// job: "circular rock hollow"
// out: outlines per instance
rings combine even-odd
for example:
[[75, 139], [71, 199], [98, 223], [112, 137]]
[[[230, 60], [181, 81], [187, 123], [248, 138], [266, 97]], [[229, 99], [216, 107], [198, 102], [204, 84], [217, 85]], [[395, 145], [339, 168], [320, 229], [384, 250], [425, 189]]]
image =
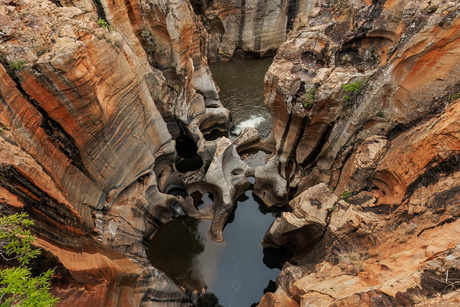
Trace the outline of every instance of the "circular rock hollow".
[[208, 206], [210, 206], [213, 204], [214, 196], [213, 194], [208, 192], [204, 193], [200, 193], [199, 191], [195, 191], [190, 196], [193, 198], [193, 202], [197, 210], [199, 210], [203, 209]]
[[176, 161], [176, 168], [179, 172], [184, 173], [200, 169], [203, 165], [203, 161], [201, 157], [197, 153], [198, 149], [194, 141], [189, 137], [183, 135], [176, 140], [176, 148], [178, 157]]

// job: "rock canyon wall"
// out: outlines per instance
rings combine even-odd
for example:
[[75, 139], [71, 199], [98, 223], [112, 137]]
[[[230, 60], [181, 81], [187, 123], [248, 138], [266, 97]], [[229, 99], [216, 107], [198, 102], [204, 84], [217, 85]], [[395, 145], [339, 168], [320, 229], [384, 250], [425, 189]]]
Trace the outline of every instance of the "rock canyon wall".
[[460, 296], [457, 286], [450, 286], [458, 281], [459, 265], [459, 157], [460, 53], [460, 7], [458, 3], [443, 1], [401, 1], [318, 1], [309, 15], [297, 18], [287, 40], [279, 49], [265, 79], [265, 100], [274, 120], [273, 136], [276, 140], [275, 153], [265, 168], [277, 169], [279, 173], [260, 171], [266, 182], [286, 182], [283, 188], [267, 188], [257, 193], [268, 204], [281, 205], [288, 201], [292, 212], [287, 212], [272, 225], [263, 242], [264, 246], [272, 248], [288, 248], [290, 260], [278, 276], [276, 293], [266, 294], [260, 306], [405, 306], [417, 303], [455, 305], [459, 303]]
[[[459, 199], [460, 27], [460, 5], [454, 2], [401, 0], [253, 1], [61, 0], [0, 0], [0, 201], [5, 212], [26, 211], [36, 223], [33, 229], [43, 253], [35, 266], [56, 269], [52, 279], [54, 293], [70, 306], [135, 306], [190, 305], [186, 292], [147, 262], [145, 244], [161, 224], [173, 218], [173, 207], [179, 205], [189, 216], [214, 220], [208, 235], [216, 241], [222, 241], [222, 228], [237, 199], [249, 186], [246, 176], [256, 177], [254, 191], [268, 206], [288, 204], [290, 209], [270, 227], [263, 242], [265, 247], [287, 249], [288, 259], [277, 281], [277, 291], [263, 296], [260, 306], [339, 306], [409, 305], [418, 297], [427, 304], [459, 302]], [[265, 80], [265, 100], [275, 123], [270, 137], [261, 142], [255, 130], [247, 130], [234, 144], [226, 138], [213, 139], [213, 133], [224, 133], [228, 130], [229, 113], [222, 105], [206, 62], [240, 57], [271, 55], [278, 50]], [[265, 166], [250, 168], [239, 159], [238, 152], [258, 149], [269, 151], [272, 156]], [[189, 195], [195, 192], [214, 194], [214, 204], [197, 211]], [[178, 172], [179, 164], [194, 159], [200, 163], [192, 172]], [[181, 143], [194, 153], [181, 151]]]
[[299, 15], [307, 15], [314, 6], [314, 1], [308, 0], [283, 0], [279, 1], [255, 0], [234, 0], [230, 1], [202, 0], [191, 0], [196, 13], [201, 19], [209, 35], [207, 50], [209, 61], [221, 61], [236, 58], [273, 56], [277, 49], [286, 39], [287, 32], [291, 29], [295, 18]]
[[[175, 202], [185, 203], [184, 199], [167, 193], [169, 188], [183, 185], [184, 180], [175, 169], [176, 155], [175, 140], [192, 139], [205, 164], [210, 165], [217, 145], [206, 145], [205, 135], [216, 130], [226, 130], [229, 113], [221, 104], [207, 65], [206, 53], [207, 35], [188, 2], [180, 1], [53, 1], [2, 1], [0, 8], [0, 66], [1, 202], [5, 210], [25, 210], [37, 222], [34, 230], [38, 237], [38, 244], [44, 251], [41, 261], [59, 271], [53, 277], [53, 290], [63, 303], [75, 306], [146, 306], [162, 304], [189, 304], [184, 292], [147, 263], [145, 243], [160, 224], [172, 218], [171, 204]], [[220, 206], [232, 206], [232, 190], [238, 183], [234, 182], [223, 191], [225, 201]], [[217, 175], [224, 176], [221, 164], [212, 168]], [[206, 216], [211, 219], [221, 208], [214, 208]], [[233, 170], [227, 167], [224, 175]]]

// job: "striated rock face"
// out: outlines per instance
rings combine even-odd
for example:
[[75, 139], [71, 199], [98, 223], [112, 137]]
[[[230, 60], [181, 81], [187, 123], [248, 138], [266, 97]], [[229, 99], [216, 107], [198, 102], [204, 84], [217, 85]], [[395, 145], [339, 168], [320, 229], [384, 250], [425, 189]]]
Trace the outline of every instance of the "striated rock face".
[[[460, 7], [458, 3], [443, 1], [400, 1], [318, 1], [308, 16], [297, 19], [287, 41], [280, 47], [265, 79], [265, 99], [274, 121], [273, 136], [276, 142], [276, 152], [264, 169], [278, 169], [278, 175], [269, 172], [273, 183], [279, 177], [286, 181], [285, 186], [264, 196], [275, 205], [284, 205], [291, 195], [297, 196], [288, 203], [293, 210], [276, 220], [267, 233], [263, 243], [267, 247], [288, 248], [292, 256], [277, 279], [277, 292], [261, 300], [280, 301], [287, 295], [303, 306], [405, 306], [425, 301], [427, 305], [440, 303], [433, 298], [439, 295], [446, 299], [441, 304], [454, 305], [458, 299], [458, 286], [452, 286], [458, 279], [458, 231], [460, 128], [458, 124], [460, 82]], [[338, 197], [342, 198], [342, 206], [336, 205]]]
[[[305, 166], [314, 165], [320, 171], [326, 173], [341, 166], [337, 164], [337, 156], [342, 155], [347, 143], [363, 140], [373, 135], [387, 135], [393, 128], [393, 133], [429, 115], [441, 112], [449, 102], [449, 97], [458, 92], [458, 35], [457, 6], [444, 3], [433, 13], [426, 2], [418, 12], [411, 10], [411, 1], [395, 1], [397, 2], [369, 4], [344, 1], [340, 7], [320, 4], [313, 10], [308, 19], [300, 19], [288, 41], [282, 45], [266, 77], [266, 102], [272, 114], [274, 122], [273, 132], [276, 140], [280, 166], [286, 178], [292, 178], [297, 165]], [[346, 20], [344, 15], [353, 13], [352, 17]], [[350, 88], [355, 83], [356, 89]]]
[[276, 295], [272, 293], [267, 293], [259, 303], [258, 306], [261, 307], [277, 306], [296, 307], [300, 305], [294, 300], [285, 294], [281, 294]]
[[209, 61], [226, 60], [233, 58], [243, 58], [249, 56], [255, 56], [260, 57], [273, 55], [281, 44], [285, 41], [287, 32], [291, 29], [295, 17], [299, 15], [308, 14], [313, 7], [315, 1], [307, 0], [284, 0], [280, 1], [260, 0], [223, 1], [215, 0], [192, 0], [191, 2], [196, 12], [201, 18], [209, 34], [208, 49], [208, 57]]
[[[458, 168], [459, 141], [457, 120], [460, 110], [460, 99], [450, 105], [444, 113], [404, 132], [393, 140], [370, 179], [373, 183], [385, 186], [372, 192], [360, 191], [348, 199], [349, 203], [334, 204], [338, 198], [331, 193], [323, 183], [309, 188], [289, 203], [293, 213], [286, 213], [271, 226], [264, 239], [263, 245], [273, 247], [288, 247], [292, 253], [291, 263], [285, 264], [277, 280], [278, 288], [277, 293], [283, 298], [286, 292], [299, 303], [315, 306], [326, 306], [336, 304], [345, 306], [352, 305], [372, 306], [382, 304], [402, 306], [443, 294], [449, 294], [442, 303], [455, 305], [458, 295], [457, 286], [451, 287], [459, 277], [458, 265], [460, 257], [458, 241], [459, 217], [458, 206], [460, 202], [458, 182], [460, 175]], [[350, 159], [354, 175], [365, 171], [369, 164], [362, 165], [363, 158]], [[382, 173], [405, 179], [404, 183], [412, 182], [406, 187], [396, 180], [392, 186], [382, 180]], [[365, 140], [355, 153], [357, 157], [363, 155], [362, 147], [376, 148]], [[438, 162], [429, 151], [437, 152], [436, 157], [442, 156], [447, 150], [454, 154]], [[351, 176], [340, 180], [357, 184]], [[426, 147], [422, 154], [417, 152], [423, 142]], [[437, 139], [447, 137], [438, 147]], [[382, 203], [391, 200], [393, 206]], [[410, 162], [403, 161], [406, 154]], [[424, 138], [430, 134], [430, 142]], [[375, 138], [369, 141], [375, 144]], [[371, 151], [370, 157], [376, 157]]]
[[[205, 137], [215, 130], [226, 131], [229, 112], [222, 107], [207, 65], [206, 50], [207, 35], [189, 3], [184, 1], [52, 1], [2, 1], [0, 8], [0, 178], [0, 200], [6, 209], [27, 211], [36, 222], [35, 231], [50, 267], [57, 266], [63, 273], [53, 277], [54, 290], [64, 304], [83, 306], [90, 304], [101, 306], [151, 306], [159, 304], [188, 305], [185, 293], [162, 274], [149, 265], [146, 256], [145, 243], [162, 223], [169, 221], [173, 215], [171, 206], [177, 203], [187, 204], [183, 198], [168, 194], [171, 186], [184, 185], [184, 178], [177, 175], [175, 140], [191, 139], [206, 167], [213, 163], [215, 151]], [[244, 181], [244, 172], [238, 182], [229, 182], [223, 194], [226, 206]], [[232, 163], [224, 163], [222, 177], [233, 171], [235, 162], [224, 154]]]
[[[178, 206], [190, 216], [213, 220], [209, 235], [216, 241], [222, 240], [222, 228], [236, 198], [249, 186], [245, 176], [255, 176], [254, 192], [269, 206], [289, 204], [290, 209], [269, 228], [263, 243], [264, 247], [287, 249], [292, 256], [277, 279], [277, 292], [265, 295], [260, 306], [344, 306], [407, 305], [424, 299], [427, 306], [439, 304], [459, 302], [459, 200], [460, 26], [460, 4], [442, 0], [350, 1], [207, 1], [105, 0], [83, 1], [3, 0], [0, 9], [0, 206], [4, 212], [25, 211], [36, 221], [34, 231], [44, 252], [35, 267], [54, 268], [53, 290], [65, 306], [134, 306], [191, 305], [185, 292], [147, 262], [145, 244], [161, 224], [170, 220]], [[213, 139], [213, 133], [226, 133], [229, 113], [219, 102], [218, 92], [207, 66], [207, 61], [271, 54], [280, 47], [266, 78], [265, 98], [275, 124], [271, 136], [262, 142], [255, 131], [247, 131], [234, 145], [226, 138]], [[273, 152], [267, 164], [253, 169], [241, 162], [237, 153], [257, 149]], [[214, 194], [213, 204], [198, 211], [190, 195], [196, 192]], [[188, 162], [196, 162], [193, 171], [181, 167]]]
[[327, 187], [324, 183], [323, 183], [310, 188], [289, 203], [292, 212], [284, 212], [281, 217], [276, 219], [266, 234], [262, 243], [266, 247], [276, 247], [287, 246], [292, 250], [293, 258], [301, 258], [299, 254], [306, 252], [313, 243], [321, 240], [330, 224], [333, 211], [345, 212], [348, 205], [342, 201], [339, 205], [339, 200]]

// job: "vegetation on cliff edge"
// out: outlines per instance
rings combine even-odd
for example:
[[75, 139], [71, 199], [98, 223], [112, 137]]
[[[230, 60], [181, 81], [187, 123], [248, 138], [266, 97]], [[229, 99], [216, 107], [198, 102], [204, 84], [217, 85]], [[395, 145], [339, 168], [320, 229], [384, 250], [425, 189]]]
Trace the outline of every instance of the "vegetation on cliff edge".
[[30, 260], [37, 257], [41, 252], [37, 249], [33, 249], [31, 245], [35, 238], [28, 228], [34, 224], [28, 217], [26, 213], [17, 214], [7, 215], [0, 218], [0, 255], [7, 263], [7, 268], [0, 269], [0, 307], [15, 306], [45, 307], [54, 306], [58, 299], [49, 292], [50, 288], [50, 277], [54, 271], [50, 270], [37, 276], [33, 276], [30, 269], [27, 266]]

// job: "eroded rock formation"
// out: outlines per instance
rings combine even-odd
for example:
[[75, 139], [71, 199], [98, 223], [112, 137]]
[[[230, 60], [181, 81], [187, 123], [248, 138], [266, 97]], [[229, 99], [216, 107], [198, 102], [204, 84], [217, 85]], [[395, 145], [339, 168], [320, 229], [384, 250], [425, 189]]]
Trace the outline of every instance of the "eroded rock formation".
[[[191, 217], [213, 219], [209, 237], [222, 241], [222, 228], [235, 200], [249, 185], [245, 177], [255, 176], [254, 192], [269, 206], [290, 204], [290, 209], [268, 231], [263, 244], [271, 248], [288, 248], [292, 255], [277, 280], [277, 292], [265, 295], [260, 306], [332, 305], [408, 305], [418, 297], [430, 305], [439, 304], [438, 293], [446, 303], [459, 301], [459, 198], [460, 32], [459, 3], [439, 1], [253, 1], [80, 1], [4, 0], [0, 8], [0, 202], [4, 210], [26, 210], [36, 222], [37, 245], [44, 249], [38, 267], [56, 268], [52, 289], [66, 305], [137, 306], [190, 305], [185, 292], [147, 262], [145, 243], [162, 223], [169, 221], [178, 205]], [[264, 56], [275, 51], [293, 29], [282, 44], [267, 75], [265, 98], [275, 124], [271, 136], [262, 141], [255, 131], [247, 131], [233, 144], [226, 138], [211, 140], [213, 132], [226, 133], [230, 113], [222, 106], [206, 60], [222, 60], [249, 55]], [[256, 149], [272, 153], [266, 165], [250, 168], [241, 161], [237, 153]], [[196, 192], [214, 194], [213, 204], [198, 211], [189, 195]], [[197, 162], [194, 172], [181, 167], [188, 162]], [[190, 145], [192, 153], [180, 151], [180, 144]]]
[[[286, 295], [302, 306], [372, 306], [389, 305], [404, 306], [424, 301], [429, 305], [437, 301], [431, 297], [448, 294], [444, 304], [455, 304], [459, 297], [458, 286], [451, 287], [458, 279], [459, 156], [460, 148], [458, 119], [459, 111], [460, 7], [458, 3], [443, 1], [401, 1], [319, 1], [309, 15], [297, 19], [287, 41], [281, 46], [265, 79], [265, 99], [274, 121], [273, 134], [276, 141], [276, 153], [266, 167], [279, 169], [279, 175], [271, 173], [273, 183], [279, 176], [287, 181], [283, 195], [274, 192], [265, 199], [278, 199], [280, 206], [289, 195], [297, 195], [290, 203], [293, 210], [276, 221], [267, 233], [264, 244], [271, 247], [288, 247], [294, 256], [285, 264], [277, 282], [277, 292], [262, 299], [281, 307]], [[338, 196], [350, 203], [334, 206]]]
[[295, 17], [299, 15], [308, 14], [314, 5], [314, 1], [304, 0], [284, 0], [280, 1], [258, 0], [227, 1], [211, 0], [192, 0], [191, 2], [196, 12], [201, 18], [209, 34], [208, 49], [208, 57], [210, 61], [225, 60], [236, 58], [272, 56], [278, 48], [286, 39], [286, 35], [291, 28]]
[[[171, 206], [178, 203], [191, 207], [183, 198], [168, 193], [172, 186], [184, 185], [185, 179], [177, 175], [175, 140], [191, 139], [205, 166], [213, 165], [214, 153], [220, 149], [206, 140], [205, 136], [216, 130], [221, 131], [227, 128], [229, 112], [220, 103], [216, 87], [209, 72], [206, 55], [207, 34], [187, 1], [110, 1], [12, 1], [2, 1], [0, 9], [0, 51], [1, 203], [14, 210], [26, 210], [36, 222], [35, 230], [46, 256], [64, 273], [54, 276], [54, 290], [63, 304], [113, 306], [147, 306], [159, 304], [188, 304], [186, 294], [162, 274], [149, 265], [144, 244], [161, 224], [173, 217]], [[238, 182], [230, 182], [222, 190], [223, 204], [206, 217], [226, 220], [219, 212], [232, 205], [232, 199], [244, 183], [244, 171], [233, 176], [243, 176]], [[221, 177], [225, 179], [236, 167], [231, 153], [222, 153]]]

